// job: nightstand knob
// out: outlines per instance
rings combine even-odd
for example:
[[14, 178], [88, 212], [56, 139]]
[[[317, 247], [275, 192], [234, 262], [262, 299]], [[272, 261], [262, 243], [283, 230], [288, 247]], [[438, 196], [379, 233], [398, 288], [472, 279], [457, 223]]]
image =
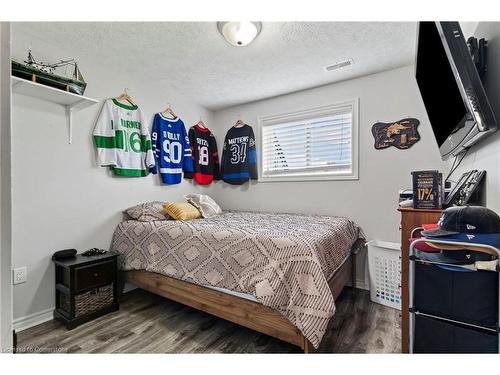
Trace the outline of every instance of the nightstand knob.
[[96, 273], [98, 272], [94, 273], [94, 277], [98, 277], [98, 273]]

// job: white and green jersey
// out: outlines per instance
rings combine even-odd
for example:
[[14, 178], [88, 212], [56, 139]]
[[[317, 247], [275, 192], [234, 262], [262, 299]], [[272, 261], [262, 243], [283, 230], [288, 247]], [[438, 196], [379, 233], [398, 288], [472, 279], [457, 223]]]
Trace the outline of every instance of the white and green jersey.
[[115, 99], [108, 99], [105, 102], [99, 115], [93, 134], [97, 149], [98, 159], [98, 163], [102, 166], [108, 166], [112, 168], [115, 174], [120, 176], [135, 177], [147, 176], [149, 173], [149, 169], [155, 165], [151, 144], [151, 140], [147, 124], [144, 118], [142, 111], [135, 105], [127, 105], [120, 102]]

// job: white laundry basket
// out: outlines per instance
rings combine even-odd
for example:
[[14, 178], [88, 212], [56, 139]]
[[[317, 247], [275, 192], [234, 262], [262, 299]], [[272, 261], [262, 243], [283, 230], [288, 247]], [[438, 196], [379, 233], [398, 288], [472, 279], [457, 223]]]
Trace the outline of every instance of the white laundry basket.
[[401, 269], [400, 252], [400, 244], [373, 240], [367, 243], [368, 251], [368, 262], [370, 286], [370, 299], [374, 302], [398, 309], [401, 309], [401, 302], [400, 273]]

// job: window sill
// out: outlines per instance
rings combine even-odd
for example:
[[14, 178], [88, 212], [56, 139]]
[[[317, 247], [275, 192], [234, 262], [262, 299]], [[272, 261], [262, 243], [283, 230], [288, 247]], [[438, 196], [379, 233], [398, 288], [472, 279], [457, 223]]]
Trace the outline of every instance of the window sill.
[[303, 182], [326, 181], [355, 181], [359, 180], [359, 175], [341, 175], [337, 176], [333, 175], [328, 176], [293, 176], [285, 177], [287, 176], [273, 177], [265, 177], [259, 176], [258, 182], [261, 183], [286, 182]]

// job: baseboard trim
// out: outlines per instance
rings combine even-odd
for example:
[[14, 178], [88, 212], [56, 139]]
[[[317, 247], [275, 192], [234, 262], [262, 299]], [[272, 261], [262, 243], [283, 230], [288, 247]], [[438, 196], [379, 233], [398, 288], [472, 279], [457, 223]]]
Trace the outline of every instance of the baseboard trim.
[[24, 317], [21, 317], [13, 320], [13, 329], [17, 332], [19, 332], [37, 325], [48, 321], [53, 320], [53, 314], [54, 308], [50, 308]]

